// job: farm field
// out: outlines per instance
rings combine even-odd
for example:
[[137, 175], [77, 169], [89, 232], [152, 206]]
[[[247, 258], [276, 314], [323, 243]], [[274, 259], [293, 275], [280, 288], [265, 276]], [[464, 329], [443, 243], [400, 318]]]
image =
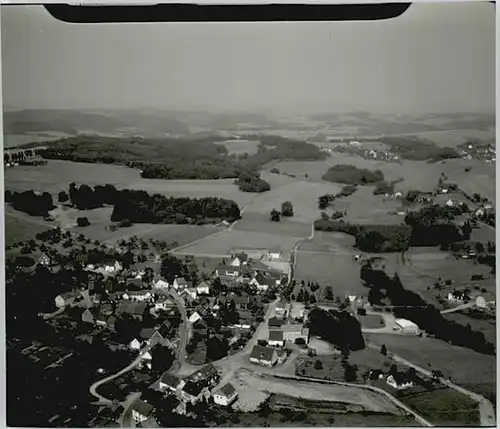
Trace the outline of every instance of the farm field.
[[478, 426], [480, 421], [478, 404], [474, 401], [466, 396], [450, 388], [445, 388], [436, 390], [400, 396], [400, 400], [430, 422], [438, 426]]
[[268, 376], [260, 376], [252, 373], [247, 370], [239, 370], [235, 376], [233, 384], [239, 394], [239, 398], [235, 406], [243, 411], [254, 411], [260, 403], [264, 401], [270, 393], [287, 395], [291, 393], [295, 396], [305, 399], [324, 401], [332, 401], [349, 403], [362, 405], [367, 410], [378, 412], [385, 412], [397, 414], [401, 412], [386, 397], [367, 391], [356, 388], [352, 388], [345, 386], [338, 386], [309, 382], [298, 382], [289, 380], [279, 379]]
[[496, 392], [495, 384], [496, 362], [495, 356], [481, 354], [471, 350], [451, 345], [438, 339], [419, 337], [410, 337], [401, 335], [381, 334], [365, 334], [365, 340], [378, 346], [385, 344], [389, 352], [396, 354], [409, 361], [429, 370], [440, 370], [446, 378], [451, 376], [454, 383], [465, 387], [470, 386], [470, 390], [475, 391], [480, 394], [484, 392]]
[[[307, 173], [309, 181], [321, 182], [323, 174], [333, 165], [342, 164], [352, 165], [359, 168], [382, 171], [386, 181], [391, 181], [405, 179], [395, 185], [395, 190], [403, 192], [413, 189], [424, 191], [433, 191], [438, 182], [442, 172], [447, 176], [449, 181], [453, 182], [470, 194], [477, 192], [495, 202], [495, 165], [486, 163], [478, 160], [455, 159], [432, 163], [420, 161], [403, 160], [399, 163], [365, 159], [360, 157], [339, 153], [334, 153], [324, 161], [306, 162], [299, 161], [289, 162], [279, 162], [265, 167], [266, 171], [274, 167], [283, 172], [293, 174], [303, 179]], [[468, 172], [464, 172], [467, 167], [472, 169]]]
[[480, 224], [479, 228], [473, 228], [471, 234], [470, 241], [475, 242], [480, 241], [478, 242], [486, 243], [489, 241], [495, 242], [496, 238], [496, 232], [495, 228]]
[[[472, 288], [476, 286], [480, 288], [485, 288], [489, 294], [495, 295], [495, 277], [490, 272], [490, 268], [484, 265], [478, 264], [476, 266], [472, 260], [456, 259], [450, 255], [433, 248], [422, 248], [412, 249], [408, 257], [410, 261], [409, 267], [402, 267], [399, 273], [402, 281], [405, 286], [417, 292], [421, 292], [433, 284], [438, 276], [440, 276], [445, 279], [449, 279], [454, 282], [450, 287], [450, 291], [455, 287], [467, 287]], [[471, 276], [476, 273], [484, 275], [485, 280], [471, 281]]]
[[7, 246], [15, 242], [33, 239], [36, 234], [44, 231], [50, 228], [49, 224], [45, 227], [40, 223], [36, 223], [27, 219], [15, 216], [8, 211], [10, 210], [4, 210], [5, 216], [5, 245]]
[[235, 224], [233, 229], [237, 231], [256, 231], [266, 233], [277, 234], [291, 237], [304, 238], [308, 237], [311, 234], [312, 228], [311, 224], [296, 222], [293, 217], [291, 218], [281, 218], [280, 222], [274, 222], [270, 220], [270, 215], [268, 214], [245, 211], [241, 219]]
[[43, 142], [52, 140], [56, 140], [60, 138], [68, 136], [67, 134], [63, 133], [58, 134], [47, 133], [46, 135], [36, 134], [3, 134], [3, 147], [7, 149], [14, 148], [25, 144], [37, 142]]
[[223, 231], [219, 234], [214, 236], [207, 240], [203, 240], [174, 253], [200, 256], [209, 255], [224, 257], [230, 255], [233, 249], [256, 249], [267, 250], [271, 248], [280, 248], [284, 253], [284, 257], [287, 257], [297, 241], [297, 237], [290, 237], [262, 232], [254, 231], [240, 231], [234, 230]]
[[318, 199], [321, 196], [328, 193], [335, 194], [340, 191], [341, 187], [340, 185], [329, 183], [316, 183], [299, 180], [290, 180], [288, 184], [277, 187], [272, 186], [271, 191], [260, 194], [249, 203], [246, 210], [249, 212], [259, 213], [267, 215], [274, 209], [281, 210], [281, 204], [286, 201], [292, 202], [294, 210], [294, 215], [291, 221], [309, 224], [319, 218]]
[[225, 146], [227, 150], [229, 155], [235, 154], [236, 155], [248, 154], [250, 155], [254, 154], [258, 152], [258, 147], [261, 141], [255, 140], [234, 139], [236, 140], [227, 140], [215, 143]]
[[478, 319], [469, 316], [465, 313], [459, 312], [453, 312], [455, 313], [444, 314], [444, 319], [452, 321], [465, 325], [469, 324], [474, 331], [479, 331], [483, 333], [488, 341], [496, 345], [496, 324], [494, 318], [488, 320]]
[[409, 135], [417, 136], [423, 139], [427, 139], [439, 146], [455, 147], [469, 140], [478, 140], [476, 139], [487, 141], [495, 139], [495, 128], [491, 128], [486, 130], [475, 130], [471, 129], [459, 130], [428, 131], [424, 131]]

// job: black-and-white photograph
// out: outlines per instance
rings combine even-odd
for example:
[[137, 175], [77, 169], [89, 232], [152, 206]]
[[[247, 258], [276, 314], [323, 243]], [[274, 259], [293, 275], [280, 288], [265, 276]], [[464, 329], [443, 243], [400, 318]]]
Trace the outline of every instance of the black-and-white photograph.
[[393, 18], [334, 21], [79, 23], [60, 20], [41, 4], [1, 6], [1, 60], [3, 86], [4, 220], [7, 426], [16, 427], [116, 427], [120, 428], [195, 427], [496, 427], [495, 50], [495, 5], [491, 2], [415, 3]]

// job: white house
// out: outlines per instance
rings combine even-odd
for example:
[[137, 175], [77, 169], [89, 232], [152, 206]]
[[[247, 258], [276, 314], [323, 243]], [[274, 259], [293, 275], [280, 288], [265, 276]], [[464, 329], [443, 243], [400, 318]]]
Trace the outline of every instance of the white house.
[[395, 329], [407, 334], [409, 334], [418, 335], [420, 331], [418, 326], [414, 323], [406, 319], [396, 319], [395, 324]]
[[269, 346], [276, 347], [283, 347], [285, 342], [284, 339], [283, 331], [279, 330], [270, 330], [269, 333], [268, 342]]
[[139, 365], [142, 367], [145, 366], [149, 369], [153, 368], [152, 367], [152, 356], [148, 350], [147, 352], [142, 355], [141, 357], [141, 361]]
[[210, 288], [209, 284], [204, 281], [197, 285], [196, 290], [199, 295], [208, 295], [210, 292]]
[[119, 262], [115, 260], [108, 260], [104, 262], [102, 266], [102, 270], [107, 273], [116, 273], [122, 270], [122, 264]]
[[237, 267], [229, 265], [220, 264], [216, 269], [214, 274], [218, 277], [224, 277], [222, 276], [231, 277], [237, 277], [240, 275], [240, 271]]
[[61, 308], [62, 308], [68, 305], [73, 302], [78, 294], [78, 292], [69, 291], [71, 292], [64, 293], [56, 296], [55, 299], [55, 303], [56, 307]]
[[478, 296], [475, 303], [476, 307], [484, 309], [485, 307], [486, 309], [486, 301], [482, 296]]
[[448, 301], [456, 303], [464, 303], [465, 299], [465, 293], [461, 291], [456, 291], [455, 289], [455, 291], [448, 293], [448, 298], [447, 296]]
[[169, 373], [165, 372], [162, 376], [159, 381], [159, 389], [163, 391], [178, 392], [184, 387], [185, 381]]
[[147, 301], [152, 299], [152, 295], [150, 291], [144, 290], [140, 290], [142, 291], [131, 291], [125, 292], [122, 296], [123, 300], [138, 301]]
[[155, 283], [154, 287], [160, 289], [167, 289], [169, 288], [169, 284], [166, 280], [160, 279]]
[[253, 277], [249, 283], [251, 286], [255, 286], [259, 292], [266, 292], [270, 287], [274, 287], [276, 285], [276, 281], [273, 279], [268, 277], [260, 276], [262, 275], [258, 275], [254, 277]]
[[456, 204], [452, 201], [454, 200], [448, 199], [445, 204], [449, 207], [452, 207]]
[[193, 324], [197, 322], [199, 320], [203, 318], [197, 312], [193, 312], [189, 318], [189, 322]]
[[170, 299], [165, 296], [161, 296], [158, 300], [155, 301], [154, 307], [156, 311], [163, 310], [167, 311], [171, 309], [177, 305]]
[[228, 383], [220, 389], [213, 394], [213, 398], [215, 403], [223, 406], [227, 406], [234, 402], [238, 398], [238, 394], [235, 389], [232, 385]]
[[483, 209], [481, 208], [480, 208], [476, 210], [475, 215], [478, 216], [483, 216], [485, 213]]
[[133, 404], [131, 408], [132, 412], [132, 420], [137, 424], [138, 424], [148, 419], [148, 417], [152, 414], [154, 407], [150, 404], [138, 399]]
[[268, 252], [268, 258], [272, 260], [279, 259], [281, 258], [281, 251], [277, 249], [273, 249]]
[[393, 374], [388, 376], [386, 380], [387, 384], [396, 389], [401, 390], [409, 388], [413, 386], [413, 382], [407, 378], [404, 374], [396, 373], [398, 374]]
[[180, 294], [181, 297], [186, 297], [189, 299], [196, 300], [197, 296], [197, 289], [193, 287], [188, 287], [184, 289], [183, 289], [181, 293]]
[[242, 260], [241, 262], [240, 258], [236, 257], [230, 262], [230, 266], [236, 267], [240, 267], [242, 264]]
[[188, 286], [187, 281], [182, 277], [180, 278], [175, 278], [173, 284], [174, 289], [177, 290], [182, 289]]
[[131, 350], [140, 350], [141, 346], [141, 342], [136, 338], [135, 338], [130, 342], [129, 346]]

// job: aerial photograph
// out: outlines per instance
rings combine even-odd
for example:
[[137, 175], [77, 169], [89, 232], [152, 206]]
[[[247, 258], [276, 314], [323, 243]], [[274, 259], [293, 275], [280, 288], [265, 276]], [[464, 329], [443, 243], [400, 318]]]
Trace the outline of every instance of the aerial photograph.
[[415, 3], [396, 18], [358, 21], [73, 23], [61, 21], [42, 5], [2, 5], [1, 30], [3, 100], [6, 410], [8, 427], [152, 428], [167, 427], [496, 427], [496, 368], [495, 5], [490, 2], [447, 3]]

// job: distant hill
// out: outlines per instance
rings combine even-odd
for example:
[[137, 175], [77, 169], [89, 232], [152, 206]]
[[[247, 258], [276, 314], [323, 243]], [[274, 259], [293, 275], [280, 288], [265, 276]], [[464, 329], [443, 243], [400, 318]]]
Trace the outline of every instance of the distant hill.
[[21, 134], [47, 132], [61, 132], [72, 135], [84, 133], [120, 134], [125, 136], [140, 135], [147, 137], [163, 137], [167, 134], [186, 135], [190, 134], [188, 126], [180, 121], [157, 114], [134, 112], [102, 112], [70, 110], [25, 110], [4, 112], [4, 134]]

